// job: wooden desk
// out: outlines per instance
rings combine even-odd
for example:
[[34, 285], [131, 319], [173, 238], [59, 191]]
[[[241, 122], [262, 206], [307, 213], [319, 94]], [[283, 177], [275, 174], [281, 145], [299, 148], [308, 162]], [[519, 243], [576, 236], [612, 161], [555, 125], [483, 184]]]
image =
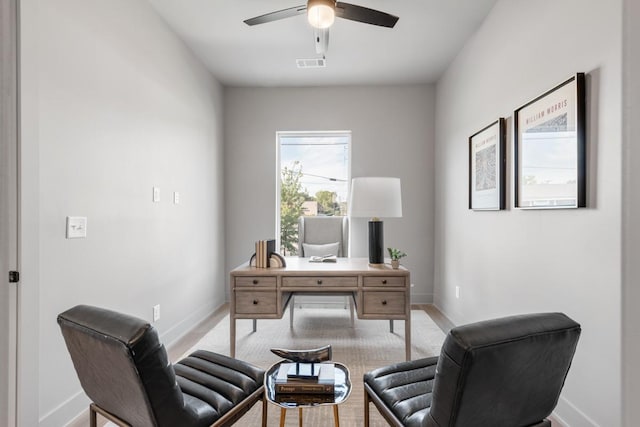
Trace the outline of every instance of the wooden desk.
[[235, 358], [236, 334], [236, 319], [277, 319], [281, 318], [293, 294], [315, 293], [340, 294], [351, 293], [354, 297], [358, 319], [405, 320], [405, 346], [406, 360], [411, 360], [410, 272], [404, 268], [394, 270], [388, 265], [379, 268], [370, 267], [366, 258], [338, 258], [337, 263], [310, 263], [307, 258], [287, 257], [285, 268], [261, 268], [251, 267], [245, 264], [231, 271], [230, 276], [230, 355]]

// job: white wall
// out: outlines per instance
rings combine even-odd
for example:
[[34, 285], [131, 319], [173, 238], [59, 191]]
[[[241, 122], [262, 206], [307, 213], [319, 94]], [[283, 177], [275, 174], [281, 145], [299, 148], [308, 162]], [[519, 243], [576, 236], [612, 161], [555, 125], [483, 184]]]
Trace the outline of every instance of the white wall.
[[[385, 219], [385, 246], [400, 247], [410, 255], [402, 261], [411, 271], [414, 287], [412, 303], [432, 302], [433, 252], [433, 181], [434, 90], [431, 85], [416, 86], [304, 88], [225, 88], [225, 166], [227, 271], [246, 261], [252, 252], [255, 240], [274, 236], [276, 224], [276, 131], [309, 131], [352, 130], [352, 176], [396, 176], [402, 178], [403, 218]], [[353, 257], [368, 257], [367, 219], [354, 218], [351, 223], [352, 238], [350, 242]]]
[[14, 0], [0, 0], [0, 94], [0, 168], [0, 290], [0, 426], [15, 424], [16, 370], [17, 321], [17, 284], [10, 283], [7, 272], [18, 268], [17, 259], [18, 244], [17, 221], [17, 192], [18, 174], [17, 165], [18, 143], [17, 112], [18, 77], [16, 68], [18, 39], [17, 4]]
[[[35, 333], [38, 341], [26, 350], [35, 351], [38, 357], [23, 355], [36, 379], [24, 381], [24, 386], [37, 392], [23, 398], [23, 407], [35, 407], [39, 425], [59, 427], [88, 407], [56, 323], [56, 314], [81, 302], [111, 308], [151, 320], [153, 304], [161, 304], [161, 318], [156, 325], [165, 343], [171, 342], [224, 302], [222, 88], [167, 27], [145, 0], [58, 0], [54, 2], [23, 1], [23, 6], [23, 90], [26, 103], [23, 110], [25, 173], [36, 167], [40, 177], [35, 182], [25, 175], [22, 192], [27, 198], [36, 193], [37, 241], [36, 254], [27, 254], [25, 274], [38, 289], [21, 302], [24, 313], [32, 313], [25, 319], [25, 339]], [[88, 216], [87, 239], [65, 240], [65, 216]], [[152, 186], [161, 188], [161, 202], [152, 204]], [[35, 425], [34, 415], [24, 412], [22, 425]], [[173, 191], [180, 191], [180, 205], [172, 204]], [[24, 213], [27, 220], [33, 219], [33, 213]], [[34, 303], [38, 312], [28, 311]]]
[[[622, 19], [621, 0], [537, 0], [500, 0], [474, 37], [469, 41], [437, 85], [436, 140], [436, 223], [435, 302], [457, 324], [510, 314], [540, 311], [562, 311], [582, 324], [583, 332], [557, 411], [558, 416], [570, 426], [620, 426], [620, 380], [621, 216], [621, 31]], [[517, 210], [512, 208], [501, 212], [475, 212], [467, 210], [468, 178], [468, 137], [501, 116], [509, 118], [508, 146], [511, 157], [512, 111], [576, 73], [587, 72], [588, 158], [588, 208], [576, 210]], [[461, 286], [460, 300], [455, 298], [455, 286]], [[510, 171], [507, 181], [510, 189], [513, 181]], [[511, 171], [513, 163], [510, 159], [507, 167]], [[512, 195], [507, 204], [514, 205]]]
[[640, 264], [637, 259], [640, 252], [640, 183], [640, 150], [637, 143], [637, 136], [640, 132], [640, 83], [638, 79], [640, 72], [640, 28], [637, 24], [640, 20], [640, 3], [636, 0], [624, 0], [623, 49], [623, 113], [624, 127], [623, 198], [624, 202], [623, 219], [623, 316], [622, 320], [623, 340], [623, 375], [623, 425], [627, 427], [637, 426], [640, 415], [640, 367], [637, 362], [640, 358], [640, 311], [637, 306], [640, 301]]

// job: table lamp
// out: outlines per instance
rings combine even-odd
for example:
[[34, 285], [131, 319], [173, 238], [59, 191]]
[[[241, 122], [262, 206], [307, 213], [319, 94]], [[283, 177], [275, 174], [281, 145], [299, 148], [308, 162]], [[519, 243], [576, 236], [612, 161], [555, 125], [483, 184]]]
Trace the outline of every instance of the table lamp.
[[367, 217], [371, 218], [368, 224], [369, 252], [369, 263], [374, 266], [384, 265], [384, 254], [383, 223], [380, 217], [402, 217], [401, 182], [399, 178], [389, 177], [360, 177], [352, 179], [349, 207], [349, 217]]

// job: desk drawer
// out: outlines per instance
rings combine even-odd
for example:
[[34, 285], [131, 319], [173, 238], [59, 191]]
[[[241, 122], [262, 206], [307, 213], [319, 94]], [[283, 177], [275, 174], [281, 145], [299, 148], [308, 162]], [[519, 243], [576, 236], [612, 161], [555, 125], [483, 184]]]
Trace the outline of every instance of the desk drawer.
[[236, 306], [235, 310], [237, 314], [277, 314], [277, 291], [256, 291], [254, 292], [235, 292]]
[[405, 292], [387, 292], [367, 291], [363, 293], [363, 315], [405, 315]]
[[365, 276], [363, 280], [364, 287], [405, 287], [405, 276]]
[[255, 288], [259, 287], [262, 288], [266, 287], [271, 288], [276, 288], [276, 277], [272, 276], [248, 276], [246, 277], [235, 277], [235, 283], [236, 287], [242, 287]]
[[314, 287], [318, 288], [329, 287], [357, 287], [358, 282], [357, 277], [283, 277], [282, 282], [283, 288], [306, 287]]

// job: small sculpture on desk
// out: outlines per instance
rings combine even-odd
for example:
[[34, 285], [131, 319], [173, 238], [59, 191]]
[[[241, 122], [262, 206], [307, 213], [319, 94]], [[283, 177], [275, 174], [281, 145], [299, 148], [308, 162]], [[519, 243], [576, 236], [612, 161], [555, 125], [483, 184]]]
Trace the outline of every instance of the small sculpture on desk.
[[316, 363], [331, 360], [332, 354], [332, 348], [330, 344], [319, 348], [307, 350], [296, 350], [273, 348], [272, 347], [271, 352], [284, 359], [293, 362]]

